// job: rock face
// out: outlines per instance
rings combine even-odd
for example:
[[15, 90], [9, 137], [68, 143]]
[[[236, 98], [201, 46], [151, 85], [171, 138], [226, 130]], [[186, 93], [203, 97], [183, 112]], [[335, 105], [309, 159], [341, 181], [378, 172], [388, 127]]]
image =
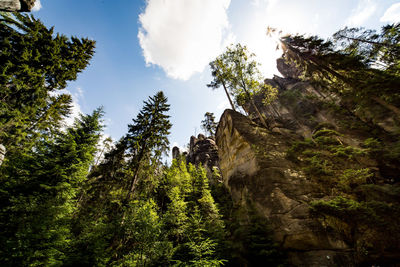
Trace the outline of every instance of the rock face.
[[248, 116], [227, 109], [221, 117], [216, 134], [220, 169], [225, 186], [229, 189], [235, 206], [243, 207], [248, 210], [253, 207], [270, 223], [275, 235], [275, 239], [288, 254], [289, 262], [295, 266], [369, 266], [373, 265], [396, 266], [395, 262], [400, 262], [400, 236], [397, 229], [400, 225], [400, 175], [400, 151], [399, 122], [391, 117], [379, 118], [380, 114], [360, 114], [346, 106], [346, 102], [336, 95], [299, 79], [300, 73], [294, 66], [278, 59], [278, 68], [285, 77], [275, 76], [271, 79], [266, 79], [265, 83], [278, 89], [278, 98], [268, 106], [263, 105], [263, 91], [254, 96], [256, 105], [271, 127], [267, 129], [261, 127], [256, 114], [250, 105], [243, 107]]
[[206, 138], [203, 134], [199, 134], [197, 138], [195, 136], [191, 136], [190, 141], [189, 147], [189, 151], [181, 154], [178, 147], [174, 147], [172, 150], [172, 155], [174, 159], [184, 155], [187, 163], [191, 163], [195, 165], [199, 165], [200, 164], [206, 168], [210, 173], [214, 167], [219, 167], [218, 148], [215, 142], [212, 138]]
[[308, 202], [312, 199], [321, 197], [320, 191], [301, 171], [297, 170], [296, 166], [285, 158], [285, 152], [288, 147], [287, 136], [280, 133], [269, 132], [259, 127], [246, 117], [231, 110], [226, 110], [222, 116], [217, 130], [216, 141], [219, 147], [220, 167], [224, 183], [231, 193], [234, 203], [244, 205], [249, 200], [253, 203], [260, 213], [268, 219], [274, 231], [276, 240], [283, 248], [289, 252], [289, 261], [295, 266], [344, 266], [351, 262], [351, 254], [347, 245], [338, 235], [328, 232], [317, 222], [310, 217]]
[[15, 12], [13, 11], [26, 12], [30, 12], [32, 9], [36, 1], [37, 0], [0, 0], [0, 10], [2, 11]]
[[280, 73], [286, 78], [290, 78], [297, 79], [300, 77], [301, 73], [296, 67], [294, 63], [287, 63], [283, 58], [279, 58], [278, 60], [277, 58], [277, 68]]
[[1, 166], [5, 156], [6, 152], [6, 147], [5, 149], [4, 145], [0, 144], [0, 166]]

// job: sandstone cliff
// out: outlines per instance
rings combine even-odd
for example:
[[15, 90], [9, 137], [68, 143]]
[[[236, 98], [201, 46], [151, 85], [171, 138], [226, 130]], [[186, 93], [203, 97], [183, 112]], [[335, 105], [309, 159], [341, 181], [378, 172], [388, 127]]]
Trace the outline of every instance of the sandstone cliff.
[[[263, 105], [263, 91], [255, 96], [255, 102], [268, 122], [269, 129], [263, 128], [251, 106], [245, 107], [248, 116], [227, 109], [220, 118], [215, 140], [206, 138], [202, 135], [191, 137], [189, 151], [184, 155], [187, 162], [205, 166], [210, 173], [215, 166], [220, 169], [222, 180], [232, 200], [231, 209], [253, 212], [254, 209], [270, 226], [280, 249], [286, 253], [288, 264], [294, 266], [395, 266], [400, 260], [400, 235], [398, 231], [400, 224], [400, 159], [399, 122], [392, 118], [381, 114], [355, 112], [347, 108], [340, 98], [321, 89], [309, 82], [300, 80], [300, 73], [293, 64], [288, 64], [279, 58], [276, 65], [284, 77], [275, 76], [271, 79], [266, 79], [265, 83], [278, 88], [278, 99], [268, 106]], [[242, 223], [243, 213], [236, 218], [227, 218]], [[174, 148], [175, 158], [180, 156], [179, 150]]]
[[216, 135], [221, 173], [225, 185], [229, 190], [235, 204], [244, 207], [251, 203], [272, 227], [275, 239], [287, 253], [289, 264], [296, 266], [352, 266], [378, 264], [392, 266], [400, 260], [400, 246], [399, 235], [396, 230], [399, 225], [400, 179], [400, 168], [398, 150], [399, 145], [396, 124], [391, 118], [368, 120], [343, 108], [338, 97], [323, 93], [310, 83], [299, 80], [297, 70], [278, 59], [278, 68], [286, 77], [275, 77], [264, 82], [279, 89], [279, 98], [270, 106], [262, 106], [262, 94], [256, 96], [256, 101], [271, 126], [268, 130], [259, 126], [254, 112], [248, 107], [249, 117], [227, 109], [221, 117]]

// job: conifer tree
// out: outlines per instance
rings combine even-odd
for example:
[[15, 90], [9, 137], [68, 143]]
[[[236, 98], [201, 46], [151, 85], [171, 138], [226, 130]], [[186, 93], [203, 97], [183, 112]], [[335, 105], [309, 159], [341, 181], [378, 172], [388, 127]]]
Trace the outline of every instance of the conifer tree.
[[340, 30], [333, 35], [334, 40], [341, 48], [343, 50], [350, 54], [359, 56], [363, 62], [370, 66], [379, 67], [398, 75], [400, 74], [400, 23], [383, 26], [379, 33], [375, 30], [360, 28], [350, 28], [346, 27]]
[[[34, 140], [37, 136], [37, 131], [47, 131], [52, 128], [48, 121], [56, 121], [68, 115], [72, 101], [70, 96], [63, 94], [56, 96], [56, 91], [66, 87], [67, 81], [75, 80], [77, 76], [88, 64], [93, 55], [95, 42], [84, 38], [80, 39], [75, 37], [69, 38], [63, 35], [54, 33], [54, 28], [49, 29], [38, 20], [31, 16], [16, 13], [12, 15], [3, 13], [0, 17], [0, 66], [0, 143], [4, 144], [9, 152], [17, 145], [16, 149], [30, 149]], [[30, 147], [25, 142], [30, 140]]]
[[169, 104], [167, 104], [167, 99], [161, 90], [148, 100], [144, 102], [144, 106], [135, 119], [133, 119], [133, 124], [128, 125], [128, 133], [126, 137], [128, 155], [132, 157], [131, 161], [129, 163], [129, 167], [132, 173], [130, 178], [127, 198], [132, 194], [138, 181], [138, 176], [141, 169], [147, 164], [158, 163], [161, 158], [162, 154], [168, 151], [169, 140], [168, 139], [169, 131], [172, 125], [169, 121], [169, 115], [164, 114], [169, 111]]
[[210, 112], [206, 112], [204, 116], [204, 120], [201, 121], [201, 126], [205, 132], [209, 134], [209, 136], [214, 136], [215, 134], [218, 123], [216, 121], [215, 123], [215, 118], [214, 114]]
[[14, 266], [31, 265], [59, 265], [64, 261], [70, 239], [70, 221], [75, 208], [78, 191], [86, 177], [90, 166], [93, 162], [96, 146], [100, 136], [102, 110], [98, 109], [91, 115], [83, 116], [75, 122], [74, 126], [64, 132], [60, 132], [52, 139], [44, 139], [35, 145], [35, 149], [15, 157], [9, 157], [1, 168], [0, 183], [0, 226], [2, 230], [0, 237], [0, 262]]
[[346, 106], [348, 110], [354, 110], [357, 108], [366, 108], [376, 105], [380, 106], [393, 113], [400, 119], [400, 96], [397, 89], [400, 85], [400, 77], [396, 75], [392, 72], [370, 66], [366, 60], [363, 60], [363, 56], [354, 51], [349, 52], [344, 49], [337, 48], [331, 41], [325, 41], [317, 37], [291, 36], [286, 36], [281, 39], [284, 56], [287, 60], [291, 60], [297, 63], [302, 71], [305, 78], [317, 83], [328, 90], [340, 96], [351, 105]]

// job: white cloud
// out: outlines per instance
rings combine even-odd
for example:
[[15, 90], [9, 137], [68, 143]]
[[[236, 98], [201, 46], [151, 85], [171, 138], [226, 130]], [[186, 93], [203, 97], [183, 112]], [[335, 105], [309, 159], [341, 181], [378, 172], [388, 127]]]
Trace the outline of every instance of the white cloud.
[[162, 67], [169, 77], [185, 80], [189, 79], [194, 73], [203, 71], [204, 67], [216, 56], [221, 52], [224, 47], [229, 25], [227, 14], [227, 10], [230, 4], [230, 0], [176, 0], [172, 1], [158, 0], [147, 0], [147, 5], [143, 13], [139, 14], [139, 20], [141, 24], [138, 35], [139, 41], [142, 48], [146, 63], [150, 65], [153, 64]]
[[71, 90], [64, 89], [57, 92], [56, 94], [70, 94], [72, 98], [72, 103], [71, 114], [66, 118], [64, 120], [66, 127], [71, 126], [72, 126], [76, 118], [80, 117], [79, 116], [82, 112], [81, 107], [79, 103], [84, 97], [82, 88], [78, 87], [72, 92], [71, 91]]
[[381, 22], [385, 22], [394, 23], [400, 22], [400, 2], [390, 6], [385, 12], [384, 14], [380, 19]]
[[375, 12], [377, 8], [377, 7], [376, 3], [372, 0], [360, 0], [357, 7], [356, 8], [352, 10], [350, 17], [347, 19], [346, 24], [347, 26], [354, 27], [360, 26], [370, 18]]
[[33, 12], [38, 11], [42, 8], [42, 6], [40, 0], [36, 0], [36, 1], [32, 9], [32, 11], [35, 11]]

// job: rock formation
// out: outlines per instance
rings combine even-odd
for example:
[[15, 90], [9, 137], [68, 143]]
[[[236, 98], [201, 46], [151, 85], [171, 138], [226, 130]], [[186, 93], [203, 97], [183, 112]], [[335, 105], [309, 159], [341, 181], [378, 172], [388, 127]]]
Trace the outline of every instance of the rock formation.
[[310, 215], [307, 203], [312, 199], [320, 197], [321, 193], [315, 185], [309, 181], [303, 172], [298, 170], [294, 164], [285, 158], [285, 151], [289, 148], [285, 137], [278, 133], [269, 132], [259, 127], [246, 117], [231, 110], [226, 110], [220, 120], [217, 133], [217, 142], [219, 150], [221, 172], [226, 186], [230, 191], [234, 203], [246, 203], [246, 200], [251, 200], [261, 214], [268, 219], [273, 228], [276, 240], [285, 250], [289, 251], [290, 262], [297, 266], [336, 266], [341, 262], [349, 262], [351, 258], [348, 246], [338, 235], [325, 231]]
[[[232, 110], [225, 110], [220, 120], [214, 140], [201, 135], [191, 137], [188, 153], [181, 155], [178, 148], [173, 149], [174, 158], [184, 156], [188, 163], [205, 165], [209, 172], [216, 166], [220, 169], [222, 180], [232, 199], [235, 209], [256, 211], [272, 228], [275, 240], [287, 255], [289, 264], [295, 266], [393, 266], [400, 261], [400, 235], [398, 231], [400, 224], [400, 147], [398, 122], [389, 117], [381, 117], [377, 114], [360, 114], [349, 110], [339, 97], [300, 79], [300, 73], [294, 65], [278, 58], [277, 65], [284, 77], [275, 76], [264, 82], [278, 89], [278, 98], [268, 106], [263, 105], [263, 91], [255, 96], [255, 103], [268, 121], [269, 129], [262, 128], [251, 105], [243, 108], [249, 113], [247, 117]], [[244, 218], [229, 218], [240, 222]]]
[[6, 147], [5, 149], [4, 145], [0, 144], [0, 166], [1, 166], [5, 156], [6, 152]]
[[36, 1], [37, 0], [0, 0], [0, 11], [5, 11], [12, 12], [16, 11], [23, 12], [30, 12], [34, 6]]
[[203, 134], [199, 134], [197, 138], [195, 136], [191, 136], [189, 146], [189, 151], [181, 154], [178, 147], [174, 147], [172, 150], [172, 155], [174, 159], [182, 156], [185, 157], [187, 163], [191, 163], [195, 165], [199, 165], [200, 164], [204, 167], [210, 172], [212, 171], [213, 167], [219, 167], [218, 148], [215, 142], [212, 138], [206, 138]]
[[[262, 104], [262, 93], [255, 96], [256, 104], [268, 120], [271, 129], [261, 128], [250, 105], [247, 109], [251, 115], [247, 117], [232, 110], [226, 110], [221, 117], [216, 135], [220, 168], [224, 184], [229, 190], [235, 205], [246, 207], [250, 202], [271, 225], [274, 232], [275, 239], [288, 254], [289, 263], [295, 266], [351, 266], [381, 264], [391, 266], [400, 260], [400, 241], [396, 229], [399, 225], [400, 220], [395, 216], [399, 215], [400, 193], [400, 165], [397, 157], [387, 149], [373, 147], [370, 143], [378, 137], [383, 146], [390, 148], [398, 146], [396, 135], [396, 123], [390, 118], [365, 120], [365, 116], [359, 116], [342, 108], [341, 99], [336, 96], [323, 93], [316, 87], [299, 79], [299, 73], [294, 67], [278, 59], [278, 68], [285, 77], [276, 76], [272, 79], [266, 79], [266, 83], [278, 88], [279, 98], [268, 106]], [[375, 157], [372, 149], [378, 149], [382, 156]]]

